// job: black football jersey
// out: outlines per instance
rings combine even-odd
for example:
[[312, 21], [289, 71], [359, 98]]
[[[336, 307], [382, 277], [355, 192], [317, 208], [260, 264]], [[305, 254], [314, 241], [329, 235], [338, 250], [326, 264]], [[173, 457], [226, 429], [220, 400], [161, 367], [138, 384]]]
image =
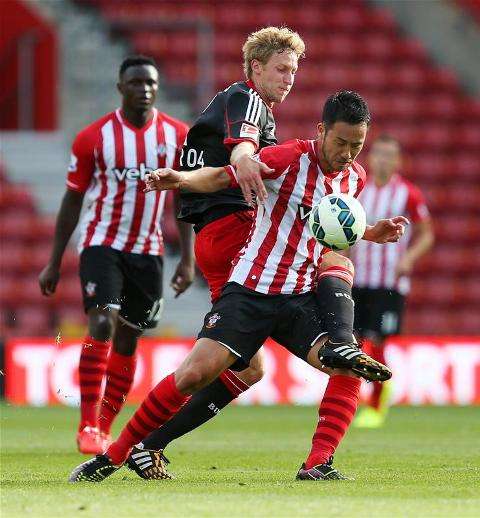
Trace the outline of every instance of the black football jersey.
[[[187, 171], [209, 166], [214, 167], [229, 165], [232, 147], [244, 141], [252, 141], [257, 149], [276, 144], [275, 123], [271, 110], [252, 87], [251, 82], [237, 82], [217, 94], [208, 105], [189, 130], [182, 152], [181, 163], [182, 170]], [[181, 208], [178, 217], [184, 221], [196, 224], [197, 229], [210, 222], [231, 213], [249, 208], [240, 190], [231, 188], [212, 193], [204, 194], [181, 192]]]

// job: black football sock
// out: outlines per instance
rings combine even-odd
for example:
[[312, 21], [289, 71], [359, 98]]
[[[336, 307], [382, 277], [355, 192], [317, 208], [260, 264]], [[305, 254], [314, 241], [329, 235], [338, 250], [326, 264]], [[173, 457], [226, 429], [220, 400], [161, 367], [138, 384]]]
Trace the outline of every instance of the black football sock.
[[325, 331], [327, 332], [331, 341], [335, 343], [351, 342], [353, 338], [354, 312], [354, 305], [351, 284], [345, 280], [331, 275], [321, 276], [317, 289], [317, 297], [320, 308], [320, 314]]
[[226, 386], [220, 379], [217, 379], [209, 385], [194, 394], [186, 404], [169, 420], [159, 428], [155, 430], [142, 442], [145, 449], [159, 450], [163, 449], [172, 441], [188, 433], [214, 417], [217, 413], [237, 397]]

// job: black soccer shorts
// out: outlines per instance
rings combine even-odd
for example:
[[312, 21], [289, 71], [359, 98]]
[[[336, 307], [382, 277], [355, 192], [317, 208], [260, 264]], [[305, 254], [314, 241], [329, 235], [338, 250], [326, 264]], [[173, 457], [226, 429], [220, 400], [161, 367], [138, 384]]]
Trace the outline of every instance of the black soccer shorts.
[[357, 288], [353, 287], [352, 293], [355, 304], [355, 319], [354, 328], [361, 337], [372, 337], [372, 335], [382, 338], [400, 333], [403, 316], [405, 297], [396, 290], [383, 289]]
[[106, 246], [92, 246], [83, 250], [80, 256], [80, 275], [84, 308], [86, 312], [93, 307], [104, 307], [119, 310], [119, 317], [127, 324], [138, 329], [155, 328], [160, 318], [163, 304], [162, 294], [163, 282], [163, 259], [158, 256], [122, 252]]
[[316, 294], [312, 292], [298, 295], [267, 295], [250, 290], [236, 283], [227, 283], [220, 298], [215, 302], [211, 310], [205, 317], [203, 327], [198, 336], [215, 340], [223, 345], [239, 358], [233, 368], [238, 369], [244, 368], [249, 365], [251, 359], [269, 337], [305, 361], [310, 349], [325, 332], [320, 321], [319, 310], [316, 300]]

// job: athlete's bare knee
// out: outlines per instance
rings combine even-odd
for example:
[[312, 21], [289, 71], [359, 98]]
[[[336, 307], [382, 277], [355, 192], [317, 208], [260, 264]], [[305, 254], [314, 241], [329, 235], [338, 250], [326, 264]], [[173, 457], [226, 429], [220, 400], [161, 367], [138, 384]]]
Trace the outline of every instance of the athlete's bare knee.
[[185, 394], [191, 394], [209, 384], [234, 362], [236, 357], [227, 349], [215, 341], [201, 337], [197, 342], [192, 350], [182, 363], [175, 373], [175, 379], [178, 389]]
[[257, 353], [252, 360], [248, 368], [242, 371], [237, 374], [240, 379], [245, 383], [250, 386], [251, 386], [260, 381], [263, 377], [265, 373], [263, 358], [263, 356]]
[[111, 339], [115, 329], [115, 324], [117, 316], [115, 312], [94, 310], [89, 312], [88, 317], [88, 322], [89, 332], [93, 339], [105, 341]]

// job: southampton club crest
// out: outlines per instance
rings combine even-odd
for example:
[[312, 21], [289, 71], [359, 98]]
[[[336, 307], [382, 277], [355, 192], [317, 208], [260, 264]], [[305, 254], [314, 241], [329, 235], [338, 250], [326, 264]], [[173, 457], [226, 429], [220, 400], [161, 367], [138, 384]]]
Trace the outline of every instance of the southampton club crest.
[[206, 324], [207, 329], [208, 328], [212, 328], [216, 326], [216, 323], [221, 317], [218, 313], [214, 313], [214, 314], [210, 316]]

